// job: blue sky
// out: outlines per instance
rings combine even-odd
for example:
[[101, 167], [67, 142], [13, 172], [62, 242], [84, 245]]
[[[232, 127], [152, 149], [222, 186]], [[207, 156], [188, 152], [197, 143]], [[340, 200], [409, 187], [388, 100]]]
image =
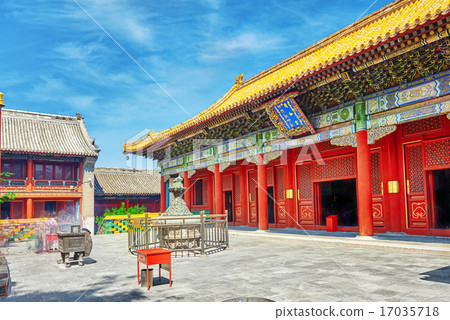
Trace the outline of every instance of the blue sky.
[[[4, 100], [7, 108], [65, 115], [75, 115], [78, 111], [83, 115], [90, 134], [102, 150], [96, 166], [126, 167], [126, 162], [122, 150], [122, 143], [145, 128], [160, 131], [177, 124], [200, 112], [218, 100], [234, 83], [235, 78], [240, 72], [247, 79], [352, 23], [370, 7], [364, 16], [391, 2], [379, 0], [312, 1], [196, 0], [162, 1], [104, 0], [0, 0], [0, 92], [5, 93]], [[177, 101], [178, 105], [77, 5], [76, 1]]]

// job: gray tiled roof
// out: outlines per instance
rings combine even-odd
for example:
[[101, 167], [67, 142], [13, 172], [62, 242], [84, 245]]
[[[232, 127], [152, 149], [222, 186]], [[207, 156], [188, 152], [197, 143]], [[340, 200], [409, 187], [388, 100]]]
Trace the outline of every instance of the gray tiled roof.
[[1, 121], [1, 152], [37, 153], [42, 154], [52, 154], [78, 156], [89, 156], [96, 157], [100, 151], [88, 134], [82, 117], [78, 113], [77, 117], [71, 117], [12, 110], [3, 109]]
[[126, 194], [133, 195], [153, 195], [160, 194], [160, 174], [158, 171], [150, 170], [149, 171], [143, 170], [108, 168], [96, 167], [94, 171], [95, 181], [95, 194], [101, 194], [122, 195]]

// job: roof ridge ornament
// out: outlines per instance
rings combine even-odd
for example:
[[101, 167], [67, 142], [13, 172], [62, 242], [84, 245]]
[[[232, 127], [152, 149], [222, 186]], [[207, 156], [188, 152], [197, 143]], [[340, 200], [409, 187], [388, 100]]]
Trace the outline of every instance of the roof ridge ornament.
[[243, 81], [243, 74], [241, 73], [240, 72], [239, 76], [236, 77], [235, 82], [235, 86], [241, 87], [240, 86], [242, 85]]

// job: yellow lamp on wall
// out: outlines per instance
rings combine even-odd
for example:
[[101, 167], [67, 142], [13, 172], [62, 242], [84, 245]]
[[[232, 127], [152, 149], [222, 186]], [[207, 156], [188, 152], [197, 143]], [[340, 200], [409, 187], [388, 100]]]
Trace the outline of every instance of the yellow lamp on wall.
[[388, 193], [399, 193], [399, 181], [395, 181], [397, 180], [393, 181], [388, 181]]
[[291, 189], [287, 189], [286, 192], [286, 199], [292, 199], [293, 197], [293, 190]]

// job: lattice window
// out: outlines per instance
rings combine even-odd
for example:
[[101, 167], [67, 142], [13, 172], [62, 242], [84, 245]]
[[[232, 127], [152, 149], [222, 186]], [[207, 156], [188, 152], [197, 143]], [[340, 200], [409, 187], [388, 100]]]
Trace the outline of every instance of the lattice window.
[[444, 140], [427, 143], [425, 146], [426, 156], [426, 167], [435, 167], [450, 166], [450, 139], [447, 140]]
[[[312, 154], [315, 146], [317, 149], [318, 150], [322, 150], [318, 148], [320, 148], [320, 144], [323, 144], [321, 143], [314, 146], [306, 146], [306, 154]], [[296, 148], [294, 152], [295, 162], [299, 158], [300, 154], [301, 153], [303, 148]], [[305, 152], [304, 150], [303, 152]]]
[[314, 180], [334, 179], [341, 178], [347, 178], [355, 176], [355, 157], [352, 155], [348, 156], [330, 159], [324, 159], [325, 164], [321, 165], [315, 161], [314, 165]]
[[277, 200], [283, 200], [285, 199], [284, 192], [284, 186], [283, 171], [283, 167], [277, 167], [275, 168], [276, 182], [276, 188]]
[[232, 175], [225, 175], [227, 176], [222, 176], [223, 190], [224, 191], [228, 191], [232, 190]]
[[418, 146], [413, 146], [408, 148], [408, 158], [410, 182], [410, 189], [411, 193], [420, 193], [424, 192], [423, 169], [422, 153], [422, 149], [421, 145], [416, 145]]
[[340, 146], [336, 146], [332, 144], [331, 145], [330, 139], [319, 144], [319, 150], [322, 151], [327, 151], [339, 148], [341, 148]]
[[267, 171], [267, 186], [273, 186], [273, 170], [272, 168], [268, 168]]
[[442, 122], [440, 118], [441, 117], [431, 117], [433, 118], [429, 118], [421, 120], [410, 122], [404, 124], [404, 134], [405, 136], [410, 135], [427, 132], [428, 131], [440, 129], [442, 128]]
[[371, 160], [371, 180], [372, 178], [371, 186], [372, 194], [374, 195], [378, 195], [382, 194], [381, 181], [380, 159], [380, 152], [375, 152], [370, 154]]
[[236, 201], [241, 201], [241, 194], [240, 185], [239, 174], [235, 174], [233, 177], [234, 181], [234, 188], [235, 192], [234, 193]]
[[207, 204], [208, 203], [208, 199], [207, 194], [208, 186], [207, 182], [209, 182], [205, 179], [201, 180], [203, 181], [203, 188], [202, 192], [203, 196], [203, 204]]
[[256, 179], [254, 171], [249, 174], [250, 186], [250, 200], [252, 201], [256, 201]]
[[309, 164], [304, 164], [300, 166], [299, 165], [298, 176], [298, 186], [300, 190], [300, 197], [303, 199], [308, 199], [312, 198], [312, 181], [311, 183], [312, 176], [311, 167], [311, 163], [307, 163]]

